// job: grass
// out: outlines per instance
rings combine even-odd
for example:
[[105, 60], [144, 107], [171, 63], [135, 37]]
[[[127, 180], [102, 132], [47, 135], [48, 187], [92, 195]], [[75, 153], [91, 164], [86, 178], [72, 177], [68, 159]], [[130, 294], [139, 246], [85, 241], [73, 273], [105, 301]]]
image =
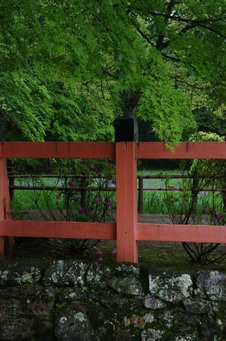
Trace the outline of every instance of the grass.
[[[154, 172], [146, 171], [138, 172], [138, 175], [147, 175], [166, 176], [161, 179], [143, 179], [143, 212], [151, 214], [172, 214], [172, 207], [169, 206], [169, 200], [174, 201], [175, 205], [174, 212], [178, 210], [178, 213], [185, 214], [186, 212], [182, 212], [182, 208], [187, 208], [191, 195], [191, 191], [189, 191], [189, 187], [191, 187], [192, 179], [175, 179], [167, 178], [171, 175], [181, 175], [180, 171], [177, 170], [173, 171], [168, 171], [164, 173], [160, 171]], [[223, 197], [221, 192], [202, 191], [198, 193], [197, 202], [197, 214], [207, 214], [208, 208], [212, 207], [214, 202], [215, 207], [217, 207], [220, 213], [223, 209]], [[184, 196], [185, 192], [180, 191], [179, 188], [185, 188], [188, 190], [186, 192], [188, 197], [187, 201], [187, 205], [185, 205], [184, 200]], [[167, 187], [165, 186], [174, 188], [174, 191], [166, 191], [162, 190]], [[151, 186], [152, 190], [148, 190]]]
[[[14, 199], [12, 203], [13, 207], [17, 210], [26, 210], [37, 209], [37, 204], [40, 209], [54, 209], [58, 207], [58, 206], [63, 207], [64, 205], [64, 195], [59, 194], [61, 192], [56, 189], [56, 187], [65, 186], [65, 179], [49, 178], [44, 178], [34, 179], [27, 177], [26, 179], [20, 178], [15, 179], [15, 186], [31, 186], [44, 187], [51, 186], [54, 188], [51, 190], [28, 190], [22, 189], [14, 190]], [[105, 186], [106, 184], [105, 179], [97, 179], [92, 180], [91, 186], [94, 187]], [[112, 201], [112, 207], [115, 208], [116, 204], [116, 196], [114, 192], [108, 192], [108, 196]], [[79, 202], [81, 198], [81, 192], [75, 192], [77, 197]], [[107, 185], [109, 187], [113, 187], [112, 180], [108, 180]], [[98, 193], [94, 190], [92, 193], [94, 198]], [[56, 198], [58, 193], [61, 197], [60, 199]]]
[[[167, 196], [172, 195], [178, 200], [182, 192], [178, 190], [181, 187], [189, 187], [189, 180], [185, 180], [184, 184], [182, 179], [174, 179], [166, 180], [168, 175], [179, 174], [181, 172], [177, 170], [173, 171], [168, 171], [164, 173], [160, 171], [154, 172], [146, 170], [138, 172], [138, 175], [165, 175], [165, 178], [161, 179], [143, 179], [143, 212], [151, 214], [170, 214], [168, 205], [166, 200]], [[65, 186], [63, 179], [41, 178], [33, 180], [29, 177], [25, 179], [15, 179], [15, 185], [26, 186], [53, 186], [53, 190], [50, 191], [46, 190], [14, 190], [14, 200], [13, 205], [18, 209], [24, 210], [37, 209], [37, 204], [42, 209], [54, 209], [59, 205], [59, 201], [56, 196], [57, 192], [54, 186]], [[197, 201], [198, 214], [206, 214], [207, 207], [211, 207], [212, 200], [214, 200], [216, 205], [219, 207], [219, 211], [222, 210], [223, 202], [221, 193], [215, 193], [213, 198], [212, 192], [203, 191], [199, 193]], [[108, 196], [112, 199], [112, 206], [116, 207], [116, 196], [115, 192], [108, 192]], [[166, 182], [168, 186], [175, 187], [174, 191], [168, 192], [158, 189], [164, 189], [166, 186]], [[94, 179], [92, 185], [95, 187], [100, 185], [100, 179]], [[108, 187], [113, 187], [115, 186], [112, 181], [108, 181]], [[78, 192], [78, 197], [80, 198], [80, 192]], [[151, 187], [154, 190], [147, 190]], [[94, 197], [97, 192], [93, 192]], [[102, 185], [103, 187], [104, 180], [102, 180]]]

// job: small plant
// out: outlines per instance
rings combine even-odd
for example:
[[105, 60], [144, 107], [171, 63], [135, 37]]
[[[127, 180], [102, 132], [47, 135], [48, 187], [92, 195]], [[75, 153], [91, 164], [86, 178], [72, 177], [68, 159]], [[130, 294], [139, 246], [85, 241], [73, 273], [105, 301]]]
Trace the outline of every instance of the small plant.
[[[110, 191], [103, 191], [103, 187], [112, 187], [115, 183], [115, 173], [113, 164], [104, 160], [93, 160], [87, 159], [85, 160], [77, 159], [76, 164], [73, 162], [73, 167], [68, 167], [63, 170], [62, 178], [57, 180], [53, 180], [52, 186], [52, 190], [29, 190], [28, 195], [31, 203], [31, 207], [38, 209], [42, 216], [46, 220], [54, 220], [86, 222], [95, 222], [116, 221], [110, 212], [112, 208], [115, 208], [115, 194]], [[66, 256], [82, 256], [87, 248], [91, 248], [97, 244], [100, 240], [78, 239], [52, 239], [47, 242], [51, 243], [53, 247]], [[46, 187], [45, 179], [39, 178], [33, 179], [29, 176], [26, 180], [26, 185]], [[74, 174], [71, 176], [64, 176], [68, 174]], [[94, 191], [91, 187], [95, 187]], [[49, 182], [47, 185], [50, 186]]]
[[[168, 207], [170, 216], [173, 224], [202, 224], [202, 214], [208, 214], [209, 220], [209, 225], [225, 225], [226, 219], [225, 196], [221, 189], [225, 187], [226, 164], [224, 160], [194, 160], [192, 163], [188, 172], [185, 170], [188, 168], [184, 160], [181, 164], [183, 178], [181, 185], [177, 188], [172, 187], [169, 182], [167, 184], [168, 188], [172, 190], [165, 193], [165, 198], [164, 200]], [[182, 244], [191, 261], [196, 264], [213, 262], [225, 256], [224, 252], [216, 257], [211, 257], [213, 252], [219, 247], [220, 243], [191, 243], [183, 242]], [[206, 133], [199, 135], [200, 139], [204, 136], [206, 141], [208, 137]], [[212, 135], [208, 138], [213, 138]]]

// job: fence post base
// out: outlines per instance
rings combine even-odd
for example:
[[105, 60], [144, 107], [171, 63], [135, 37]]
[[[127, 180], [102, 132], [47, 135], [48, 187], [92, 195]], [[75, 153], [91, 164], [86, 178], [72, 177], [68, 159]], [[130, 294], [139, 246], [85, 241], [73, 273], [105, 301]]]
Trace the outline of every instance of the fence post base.
[[116, 142], [116, 200], [117, 230], [117, 261], [122, 262], [127, 262], [138, 263], [138, 243], [136, 239], [136, 232], [138, 215], [137, 214], [137, 165], [136, 154], [137, 142]]

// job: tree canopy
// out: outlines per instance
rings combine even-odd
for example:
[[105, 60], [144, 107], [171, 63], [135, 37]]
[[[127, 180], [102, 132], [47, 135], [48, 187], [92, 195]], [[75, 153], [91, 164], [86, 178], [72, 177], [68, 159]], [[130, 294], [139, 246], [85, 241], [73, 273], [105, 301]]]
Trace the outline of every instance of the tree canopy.
[[[195, 122], [192, 111], [206, 108], [217, 115], [225, 115], [225, 74], [226, 62], [225, 55], [226, 33], [226, 3], [222, 0], [189, 0], [181, 2], [170, 0], [133, 0], [129, 1], [111, 0], [70, 0], [66, 1], [26, 0], [0, 0], [1, 25], [0, 32], [1, 39], [0, 72], [4, 88], [10, 93], [7, 100], [3, 90], [0, 100], [1, 112], [8, 117], [15, 107], [9, 105], [9, 96], [16, 95], [15, 88], [28, 99], [18, 96], [25, 106], [18, 102], [18, 117], [31, 117], [29, 129], [33, 137], [43, 138], [51, 125], [57, 117], [65, 117], [67, 110], [64, 106], [75, 106], [69, 103], [72, 97], [77, 107], [77, 119], [86, 122], [86, 118], [81, 115], [85, 107], [88, 112], [87, 117], [95, 118], [97, 122], [102, 122], [103, 117], [108, 125], [115, 115], [125, 114], [135, 114], [145, 120], [151, 120], [153, 129], [162, 141], [178, 143], [181, 139], [183, 130], [188, 128], [195, 129]], [[59, 104], [61, 112], [52, 103], [59, 90], [53, 90], [53, 86], [60, 83], [71, 97], [59, 96], [64, 104]], [[63, 119], [58, 119], [58, 127], [62, 127]], [[73, 137], [77, 141], [83, 134]], [[50, 101], [51, 110], [46, 110]], [[35, 85], [37, 90], [32, 90]]]

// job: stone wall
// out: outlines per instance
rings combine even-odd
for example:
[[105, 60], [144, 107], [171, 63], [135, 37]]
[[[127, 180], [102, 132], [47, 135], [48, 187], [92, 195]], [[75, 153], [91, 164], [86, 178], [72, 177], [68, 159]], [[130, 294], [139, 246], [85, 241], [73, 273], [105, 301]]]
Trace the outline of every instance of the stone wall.
[[197, 274], [178, 274], [150, 269], [141, 272], [137, 264], [120, 263], [114, 268], [107, 267], [100, 263], [93, 263], [89, 265], [81, 261], [67, 261], [59, 260], [52, 263], [45, 269], [39, 266], [23, 264], [11, 261], [0, 261], [0, 340], [26, 340], [33, 341], [50, 340], [65, 341], [120, 340], [124, 341], [135, 340], [147, 341], [158, 340], [171, 340], [176, 341], [191, 340], [226, 340], [226, 275], [215, 271], [209, 272], [201, 271]]

